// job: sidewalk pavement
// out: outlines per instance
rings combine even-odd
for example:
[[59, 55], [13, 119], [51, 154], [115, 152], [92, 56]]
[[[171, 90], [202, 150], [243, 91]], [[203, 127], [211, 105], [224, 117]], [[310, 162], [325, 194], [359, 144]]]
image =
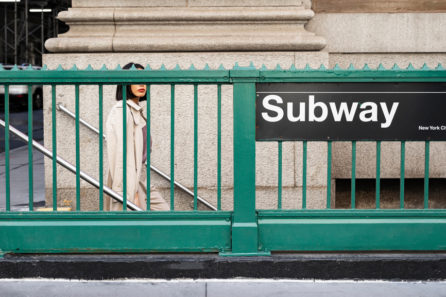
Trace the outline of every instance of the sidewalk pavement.
[[[17, 111], [9, 113], [10, 119], [10, 125], [21, 131], [21, 132], [28, 135], [28, 115], [27, 111]], [[33, 119], [33, 139], [39, 141], [43, 140], [43, 113], [42, 108], [38, 110], [34, 110], [32, 115]], [[11, 150], [25, 145], [25, 143], [18, 137], [12, 133], [10, 133], [10, 141], [9, 146]], [[4, 127], [0, 126], [0, 153], [4, 152], [5, 144], [5, 131]], [[0, 119], [4, 120], [5, 116], [3, 112], [0, 112]]]
[[[10, 195], [11, 209], [15, 211], [24, 211], [28, 210], [29, 185], [28, 176], [29, 171], [28, 162], [28, 146], [26, 145], [10, 151]], [[33, 148], [33, 196], [34, 206], [43, 206], [45, 201], [44, 168], [44, 155]], [[6, 185], [5, 158], [5, 152], [0, 153], [0, 211], [4, 210], [6, 206]]]
[[57, 297], [61, 296], [68, 297], [80, 296], [85, 297], [101, 297], [130, 296], [134, 297], [145, 296], [170, 297], [176, 296], [181, 297], [273, 297], [295, 296], [340, 297], [348, 296], [361, 297], [397, 297], [401, 296], [408, 297], [437, 297], [446, 296], [446, 282], [398, 282], [376, 281], [329, 281], [307, 280], [261, 280], [249, 279], [227, 280], [173, 280], [169, 281], [163, 280], [127, 280], [105, 281], [59, 280], [33, 279], [25, 280], [0, 280], [0, 290], [2, 296], [15, 297], [31, 296], [36, 297]]

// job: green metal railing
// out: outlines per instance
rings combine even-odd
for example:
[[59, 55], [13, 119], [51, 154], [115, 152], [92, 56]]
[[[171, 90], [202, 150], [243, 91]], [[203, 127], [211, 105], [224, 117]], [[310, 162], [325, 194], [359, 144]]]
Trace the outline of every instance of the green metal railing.
[[[101, 130], [96, 128], [81, 118], [80, 119], [80, 124], [81, 124], [88, 129], [99, 135], [103, 134], [103, 139], [100, 140], [99, 146], [103, 145], [103, 141], [106, 137]], [[161, 170], [151, 164], [150, 159], [150, 153], [148, 156], [148, 160], [145, 165], [150, 164], [150, 169], [161, 177], [171, 183], [170, 177]], [[62, 112], [66, 115], [74, 119], [76, 118], [76, 115], [66, 108], [61, 102], [56, 105], [57, 110]], [[206, 207], [211, 210], [220, 210], [205, 199], [197, 195], [196, 197], [198, 201]], [[190, 190], [182, 184], [177, 181], [174, 181], [175, 186], [183, 192], [194, 197], [194, 192]], [[150, 173], [147, 177], [147, 182], [150, 186]], [[103, 211], [101, 203], [103, 203], [100, 196], [100, 205], [99, 209]], [[150, 205], [150, 191], [147, 204]], [[149, 101], [150, 99], [150, 87], [148, 90]], [[147, 111], [148, 117], [150, 123], [150, 116], [149, 111]], [[149, 109], [150, 111], [150, 102], [147, 103]], [[101, 163], [104, 161], [100, 161], [100, 168], [103, 164]], [[100, 155], [99, 160], [104, 156]], [[148, 128], [150, 133], [150, 124]], [[99, 179], [103, 178], [102, 174]], [[101, 126], [104, 123], [100, 123]], [[102, 151], [101, 147], [99, 151]], [[98, 188], [101, 189], [101, 187]]]
[[[425, 161], [423, 209], [404, 209], [405, 185], [405, 141], [401, 141], [400, 160], [400, 209], [381, 209], [381, 141], [376, 141], [376, 209], [356, 209], [356, 149], [357, 141], [351, 141], [351, 209], [333, 209], [331, 202], [333, 141], [327, 141], [327, 164], [326, 209], [307, 209], [307, 203], [312, 197], [308, 193], [308, 141], [302, 141], [302, 205], [300, 209], [283, 210], [283, 141], [278, 141], [278, 189], [276, 210], [259, 210], [255, 208], [256, 198], [255, 167], [256, 163], [255, 118], [255, 97], [256, 83], [293, 82], [446, 82], [446, 72], [443, 67], [414, 69], [411, 65], [406, 69], [397, 68], [385, 69], [382, 65], [372, 71], [367, 65], [362, 69], [325, 68], [313, 69], [308, 66], [299, 70], [293, 66], [287, 70], [236, 66], [228, 71], [222, 67], [217, 70], [192, 68], [185, 70], [179, 68], [153, 70], [148, 66], [144, 71], [114, 69], [93, 70], [90, 66], [84, 70], [59, 68], [55, 70], [21, 70], [17, 68], [7, 71], [0, 68], [0, 85], [5, 85], [5, 211], [0, 214], [0, 253], [103, 252], [158, 252], [162, 251], [185, 252], [218, 252], [222, 255], [266, 255], [273, 251], [371, 251], [384, 250], [389, 251], [446, 250], [446, 209], [429, 209], [429, 141], [425, 142]], [[150, 124], [150, 106], [151, 85], [170, 85], [170, 211], [160, 212], [146, 211], [128, 212], [125, 165], [127, 152], [123, 146], [123, 212], [103, 212], [103, 169], [103, 85], [125, 85], [147, 83], [147, 119]], [[68, 213], [57, 211], [57, 160], [53, 157], [53, 213], [33, 212], [32, 142], [28, 143], [29, 161], [29, 212], [16, 212], [11, 210], [9, 132], [10, 128], [8, 86], [19, 84], [31, 86], [37, 84], [51, 86], [52, 155], [57, 156], [56, 121], [56, 89], [58, 85], [73, 85], [75, 90], [76, 180], [76, 211]], [[80, 182], [82, 175], [80, 164], [80, 85], [98, 85], [99, 123], [99, 212], [81, 212]], [[198, 102], [200, 85], [217, 85], [217, 212], [198, 211], [199, 165], [198, 137]], [[175, 211], [175, 107], [175, 87], [184, 84], [193, 86], [194, 109], [193, 164], [193, 186], [194, 198], [192, 211]], [[233, 87], [234, 185], [234, 203], [232, 211], [222, 211], [222, 154], [221, 150], [222, 102], [222, 87], [225, 83]], [[29, 123], [28, 134], [32, 139], [32, 100], [29, 98], [28, 109]], [[125, 144], [127, 111], [124, 103], [123, 114], [123, 135]], [[146, 188], [150, 190], [150, 175], [148, 175]], [[147, 164], [149, 169], [151, 160], [148, 153]], [[151, 206], [149, 194], [146, 207]], [[146, 134], [150, 140], [150, 125]]]

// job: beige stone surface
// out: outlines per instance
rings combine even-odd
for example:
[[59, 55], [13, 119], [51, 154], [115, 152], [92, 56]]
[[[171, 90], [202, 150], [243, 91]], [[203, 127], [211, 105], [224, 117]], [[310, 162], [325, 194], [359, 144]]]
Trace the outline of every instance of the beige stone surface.
[[[221, 64], [229, 70], [237, 61], [242, 66], [247, 66], [251, 60], [258, 69], [264, 64], [269, 68], [274, 68], [278, 64], [287, 69], [294, 63], [299, 67], [303, 67], [309, 62], [313, 67], [328, 63], [328, 53], [300, 52], [277, 52], [273, 53], [257, 52], [230, 52], [228, 53], [189, 53], [123, 54], [52, 54], [44, 56], [44, 63], [51, 69], [55, 69], [60, 64], [66, 69], [71, 68], [74, 63], [82, 70], [90, 64], [97, 70], [104, 64], [110, 69], [133, 61], [144, 65], [148, 64], [155, 69], [164, 64], [169, 69], [174, 68], [177, 63], [187, 69], [192, 62], [199, 69], [204, 67], [207, 62], [211, 68], [218, 68]], [[216, 201], [217, 173], [217, 89], [215, 85], [200, 85], [198, 89], [198, 179], [199, 193], [204, 193], [205, 198]], [[193, 86], [179, 85], [175, 89], [175, 179], [193, 189]], [[151, 90], [151, 132], [153, 139], [152, 164], [170, 175], [170, 86], [152, 85]], [[225, 190], [222, 205], [227, 209], [232, 206], [233, 169], [232, 100], [232, 86], [222, 85], [222, 185]], [[258, 187], [271, 187], [271, 196], [275, 196], [277, 191], [277, 143], [257, 143], [256, 180]], [[75, 164], [75, 131], [74, 120], [57, 111], [57, 147], [59, 155]], [[81, 141], [80, 146], [81, 170], [98, 179], [98, 136], [81, 126]], [[301, 156], [298, 151], [299, 143], [284, 143], [283, 152], [283, 186], [291, 188], [298, 186], [302, 168], [297, 165]], [[323, 160], [318, 161], [317, 154], [323, 154], [327, 145], [309, 144], [308, 186], [324, 188], [326, 183], [326, 167]], [[81, 85], [80, 90], [80, 116], [98, 128], [98, 87]], [[44, 90], [45, 146], [51, 149], [51, 103], [50, 90], [47, 86]], [[71, 112], [75, 110], [73, 86], [57, 86], [57, 102], [63, 103]], [[63, 169], [58, 168], [58, 186], [73, 195], [75, 186], [75, 176]], [[115, 86], [107, 85], [104, 88], [104, 123], [108, 113], [115, 101]], [[169, 184], [152, 172], [150, 181], [169, 197]], [[47, 198], [49, 199], [52, 186], [51, 161], [45, 160]], [[176, 190], [175, 195], [184, 196], [184, 201], [191, 200]], [[92, 188], [87, 183], [81, 182], [82, 188]], [[190, 202], [179, 202], [182, 206]], [[103, 162], [107, 163], [106, 154]], [[315, 205], [322, 203], [315, 200]], [[104, 175], [107, 169], [104, 165]]]
[[[189, 37], [185, 37], [179, 36], [168, 39], [165, 37], [152, 37], [138, 41], [133, 38], [123, 38], [115, 37], [113, 40], [113, 51], [118, 52], [139, 52], [180, 51], [191, 51], [191, 52], [203, 50], [208, 51], [236, 51], [240, 50], [259, 51], [286, 51], [299, 50], [306, 51], [323, 48], [325, 42], [322, 38], [316, 37], [311, 41], [306, 37], [291, 35], [283, 35], [265, 34], [267, 35], [257, 36], [247, 35], [230, 37], [223, 35], [210, 38], [205, 36]], [[80, 41], [78, 45], [71, 47], [72, 40], [67, 41], [68, 40], [61, 40], [59, 49], [65, 49], [68, 51], [76, 51], [80, 48], [85, 49], [86, 40]], [[97, 52], [102, 50], [103, 48], [90, 47], [91, 51]]]
[[58, 18], [71, 27], [68, 32], [46, 41], [45, 46], [50, 52], [148, 52], [171, 51], [297, 51], [320, 50], [325, 47], [326, 43], [324, 38], [307, 31], [304, 26], [315, 14], [299, 1], [292, 6], [262, 5], [231, 6], [215, 7], [208, 6], [174, 7], [132, 7], [75, 7], [59, 13]]
[[126, 1], [118, 0], [72, 0], [72, 7], [78, 8], [83, 7], [89, 7], [87, 8], [98, 7], [102, 8], [105, 7], [155, 7], [160, 6], [164, 7], [175, 6], [183, 6], [183, 7], [187, 6], [188, 0], [124, 0]]
[[[381, 178], [400, 178], [401, 146], [400, 142], [382, 142], [381, 147]], [[357, 142], [357, 147], [356, 178], [375, 178], [376, 174], [376, 146], [375, 142]], [[405, 174], [406, 178], [424, 178], [424, 143], [420, 142], [406, 142], [405, 149]], [[351, 178], [351, 143], [341, 142], [335, 142], [333, 145], [333, 178]], [[444, 176], [442, 164], [446, 163], [446, 158], [444, 153], [446, 149], [445, 143], [432, 143], [440, 152], [435, 153], [431, 151], [430, 156], [431, 177], [436, 178]]]
[[318, 13], [367, 13], [397, 13], [420, 12], [431, 13], [446, 12], [446, 2], [442, 0], [418, 1], [420, 0], [367, 0], [315, 0], [312, 1], [314, 10]]
[[[307, 167], [306, 178], [306, 182], [307, 186], [315, 186], [326, 187], [327, 181], [327, 162], [326, 158], [327, 154], [327, 144], [322, 142], [307, 142], [307, 158], [306, 162]], [[303, 182], [303, 142], [295, 142], [295, 182], [297, 186], [302, 186]]]
[[45, 46], [47, 49], [54, 48], [58, 48], [62, 51], [71, 52], [69, 51], [76, 52], [109, 52], [113, 50], [112, 42], [112, 38], [98, 37], [90, 40], [86, 43], [84, 38], [79, 38], [71, 37], [68, 42], [67, 39], [49, 39], [45, 42]]
[[308, 30], [326, 38], [328, 46], [327, 49], [330, 53], [426, 53], [445, 52], [446, 45], [446, 41], [443, 37], [446, 33], [446, 13], [362, 13], [357, 14], [347, 13], [319, 13], [305, 26]]
[[301, 6], [303, 2], [307, 2], [309, 1], [293, 0], [242, 0], [244, 1], [236, 0], [189, 0], [188, 3], [189, 6], [217, 6], [215, 7], [222, 6], [227, 7], [227, 6], [231, 7], [244, 6]]
[[[256, 209], [278, 209], [278, 195], [277, 188], [257, 188], [256, 193]], [[306, 194], [306, 209], [326, 209], [326, 187], [307, 187]], [[302, 187], [284, 187], [282, 191], [282, 209], [302, 209]]]
[[376, 53], [360, 54], [362, 53], [354, 54], [350, 53], [340, 54], [331, 53], [329, 57], [329, 64], [331, 68], [337, 64], [343, 68], [347, 68], [352, 63], [357, 68], [362, 68], [366, 63], [371, 68], [377, 68], [381, 62], [385, 68], [391, 68], [396, 64], [401, 68], [407, 68], [410, 62], [416, 68], [421, 68], [426, 63], [429, 67], [433, 68], [437, 67], [439, 63], [446, 65], [446, 47], [443, 53], [397, 53], [399, 54], [391, 53]]
[[[99, 192], [97, 189], [87, 188], [81, 188], [80, 193], [80, 211], [99, 211]], [[76, 211], [76, 190], [72, 188], [58, 188], [57, 195], [57, 207], [70, 207], [72, 211]], [[52, 208], [53, 205], [52, 200], [52, 191], [47, 189], [46, 196], [46, 206]]]
[[120, 0], [72, 0], [72, 7], [149, 7], [162, 7], [171, 6], [184, 7], [188, 6], [192, 7], [197, 6], [210, 6], [214, 7], [225, 6], [300, 6], [303, 2], [307, 8], [311, 7], [311, 0], [245, 0], [241, 1], [233, 0], [128, 0], [124, 1]]
[[[149, 21], [153, 22], [166, 21], [173, 21], [177, 22], [184, 21], [209, 21], [213, 22], [230, 21], [242, 21], [246, 23], [253, 21], [263, 21], [267, 20], [276, 23], [285, 23], [289, 21], [301, 21], [300, 25], [314, 17], [314, 12], [301, 6], [289, 7], [262, 7], [250, 6], [248, 7], [197, 7], [184, 9], [172, 8], [128, 8], [114, 9], [113, 12], [114, 21], [117, 23], [126, 21], [130, 22], [135, 21]], [[64, 13], [63, 21], [79, 21], [80, 9], [75, 9]], [[96, 10], [89, 10], [89, 14], [84, 15], [82, 19], [90, 19], [101, 21], [102, 12], [97, 19], [93, 14]], [[239, 24], [239, 27], [243, 28], [243, 24]]]
[[[62, 11], [56, 16], [60, 21], [67, 22], [74, 22], [89, 21], [94, 25], [98, 23], [102, 23], [106, 22], [113, 23], [113, 20], [115, 12], [115, 8], [103, 8], [99, 9], [83, 8], [70, 8], [66, 11]], [[88, 33], [90, 30], [94, 30], [95, 26], [92, 26], [92, 24], [84, 24], [88, 26]], [[70, 35], [71, 33], [71, 27], [70, 29]]]
[[[278, 142], [256, 142], [256, 184], [262, 186], [277, 187], [278, 183]], [[282, 186], [287, 187], [292, 187], [296, 185], [295, 178], [296, 167], [295, 165], [296, 151], [296, 142], [284, 142], [282, 146]]]

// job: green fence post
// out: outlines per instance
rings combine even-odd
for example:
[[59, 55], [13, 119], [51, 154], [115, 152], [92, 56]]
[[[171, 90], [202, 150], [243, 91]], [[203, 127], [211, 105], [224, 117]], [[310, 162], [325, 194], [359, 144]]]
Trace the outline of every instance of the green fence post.
[[256, 146], [255, 139], [255, 83], [259, 75], [259, 71], [255, 70], [238, 70], [236, 66], [230, 73], [233, 82], [234, 148], [234, 208], [232, 230], [232, 252], [225, 255], [244, 256], [265, 254], [259, 251], [257, 216], [255, 206], [255, 150]]

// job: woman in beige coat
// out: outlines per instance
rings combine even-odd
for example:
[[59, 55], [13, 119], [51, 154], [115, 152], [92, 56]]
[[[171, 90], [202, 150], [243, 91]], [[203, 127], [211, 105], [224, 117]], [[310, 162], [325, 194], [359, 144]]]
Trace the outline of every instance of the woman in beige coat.
[[[127, 162], [126, 167], [127, 189], [127, 200], [133, 203], [143, 209], [146, 209], [147, 199], [146, 181], [142, 181], [141, 177], [143, 166], [146, 161], [147, 152], [146, 151], [146, 106], [145, 102], [140, 102], [146, 100], [146, 85], [128, 85], [126, 88], [127, 106], [126, 110], [127, 146]], [[123, 195], [123, 102], [123, 89], [120, 85], [117, 87], [116, 98], [117, 102], [112, 108], [107, 118], [106, 125], [108, 164], [107, 186], [119, 194]], [[150, 200], [150, 210], [169, 210], [169, 206], [158, 191], [153, 187], [151, 187]], [[105, 210], [119, 211], [123, 209], [122, 203], [116, 201], [106, 196], [105, 203]], [[139, 64], [129, 63], [122, 68], [129, 69], [134, 65], [137, 69], [145, 69]]]

